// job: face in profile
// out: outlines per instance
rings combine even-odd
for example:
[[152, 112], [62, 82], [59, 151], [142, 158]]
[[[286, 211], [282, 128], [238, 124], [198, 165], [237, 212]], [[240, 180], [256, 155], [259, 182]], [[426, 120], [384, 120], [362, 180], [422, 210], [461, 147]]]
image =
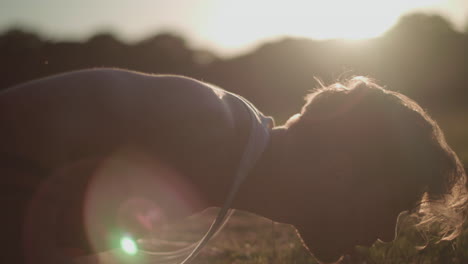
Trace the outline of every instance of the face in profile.
[[[317, 180], [316, 184], [317, 188], [307, 193], [309, 197], [304, 196], [297, 199], [303, 201], [301, 206], [296, 209], [301, 212], [294, 223], [304, 244], [317, 259], [324, 263], [333, 263], [339, 260], [344, 254], [353, 254], [354, 248], [359, 245], [368, 247], [378, 240], [389, 242], [394, 240], [397, 220], [402, 211], [410, 210], [417, 201], [418, 197], [411, 190], [407, 195], [398, 190], [397, 186], [382, 179], [378, 179], [374, 181], [369, 180], [367, 184], [363, 184], [360, 179], [345, 179], [339, 175], [328, 174], [324, 180]], [[316, 165], [318, 172], [325, 165]], [[405, 190], [405, 188], [398, 189]]]
[[290, 177], [291, 187], [289, 199], [297, 213], [292, 222], [296, 226], [305, 245], [316, 258], [324, 263], [335, 263], [345, 254], [350, 254], [357, 245], [370, 246], [377, 240], [388, 242], [394, 239], [397, 220], [401, 212], [413, 209], [429, 186], [442, 186], [435, 181], [444, 182], [446, 175], [440, 172], [452, 166], [449, 156], [435, 139], [436, 127], [415, 103], [399, 95], [388, 93], [379, 87], [359, 82], [352, 88], [327, 88], [310, 96], [300, 115], [287, 122], [284, 165], [284, 173]]
[[378, 204], [370, 200], [366, 203], [362, 203], [357, 206], [356, 200], [339, 206], [330, 207], [328, 212], [320, 216], [318, 214], [309, 216], [310, 221], [297, 227], [304, 244], [310, 251], [316, 259], [323, 263], [334, 263], [340, 260], [346, 254], [352, 254], [356, 246], [362, 246], [369, 247], [378, 240], [385, 242], [390, 242], [394, 240], [396, 226], [402, 207], [396, 207], [384, 206], [377, 208]]
[[[297, 156], [291, 153], [289, 166], [290, 175], [294, 175], [296, 184], [293, 188], [295, 196], [291, 196], [292, 204], [299, 204], [296, 209], [299, 213], [294, 222], [305, 245], [316, 258], [324, 263], [333, 263], [339, 260], [344, 254], [351, 254], [357, 245], [370, 246], [377, 240], [388, 242], [394, 239], [397, 220], [400, 212], [413, 209], [420, 199], [421, 192], [416, 184], [406, 178], [411, 172], [405, 172], [407, 169], [399, 158], [388, 154], [393, 150], [389, 147], [383, 153], [373, 150], [375, 158], [368, 157], [364, 160], [362, 155], [329, 146], [334, 144], [323, 139], [323, 145], [305, 146], [303, 151], [297, 147], [293, 148], [298, 152]], [[346, 144], [343, 140], [334, 140], [335, 145], [343, 146]], [[306, 154], [307, 149], [317, 150], [319, 152]], [[366, 161], [373, 165], [365, 166]], [[379, 159], [384, 155], [386, 159]]]

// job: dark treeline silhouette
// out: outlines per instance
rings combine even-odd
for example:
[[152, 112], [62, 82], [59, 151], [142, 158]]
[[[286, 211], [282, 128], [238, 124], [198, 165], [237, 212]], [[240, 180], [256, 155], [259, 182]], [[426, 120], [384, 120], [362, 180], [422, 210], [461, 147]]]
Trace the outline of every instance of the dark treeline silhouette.
[[154, 36], [132, 44], [123, 43], [110, 34], [104, 33], [98, 34], [84, 42], [56, 42], [45, 40], [35, 34], [16, 29], [9, 30], [0, 36], [0, 89], [33, 79], [61, 72], [92, 67], [116, 67], [152, 73], [182, 74], [211, 82], [248, 98], [267, 114], [273, 115], [280, 121], [298, 111], [306, 93], [317, 86], [314, 76], [318, 77], [327, 84], [352, 75], [365, 75], [375, 78], [381, 84], [410, 96], [431, 112], [454, 107], [465, 107], [468, 96], [468, 34], [456, 31], [451, 24], [439, 16], [420, 14], [412, 14], [401, 19], [398, 24], [381, 37], [363, 41], [328, 40], [322, 41], [286, 38], [278, 41], [264, 44], [251, 53], [228, 59], [220, 58], [210, 52], [190, 49], [183, 38], [167, 33]]

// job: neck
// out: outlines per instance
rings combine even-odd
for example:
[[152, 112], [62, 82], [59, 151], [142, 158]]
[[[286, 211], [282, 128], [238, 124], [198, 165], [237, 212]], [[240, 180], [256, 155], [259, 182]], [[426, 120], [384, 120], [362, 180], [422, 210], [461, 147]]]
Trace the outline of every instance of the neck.
[[233, 208], [253, 213], [281, 222], [285, 220], [283, 216], [285, 203], [284, 194], [287, 188], [285, 178], [280, 172], [281, 158], [283, 151], [283, 144], [287, 128], [283, 127], [276, 127], [272, 130], [271, 137], [271, 142], [254, 168], [244, 181], [234, 201]]

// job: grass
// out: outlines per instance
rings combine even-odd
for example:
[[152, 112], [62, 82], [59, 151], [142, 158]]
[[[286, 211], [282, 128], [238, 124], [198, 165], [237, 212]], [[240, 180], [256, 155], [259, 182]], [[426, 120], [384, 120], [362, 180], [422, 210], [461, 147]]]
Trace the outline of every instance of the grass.
[[[204, 263], [221, 264], [273, 264], [277, 263], [298, 264], [313, 264], [317, 263], [302, 244], [293, 226], [274, 222], [270, 220], [255, 215], [237, 210], [224, 229], [213, 239], [207, 245], [193, 263], [200, 264]], [[402, 220], [403, 225], [399, 226], [400, 234], [393, 243], [376, 243], [370, 247], [356, 247], [355, 253], [352, 257], [348, 256], [343, 263], [347, 264], [414, 263], [428, 264], [437, 263], [468, 263], [468, 227], [459, 238], [454, 241], [446, 241], [435, 244], [430, 244], [422, 250], [414, 248], [418, 245], [423, 245], [422, 241], [413, 227], [411, 219]], [[161, 234], [162, 238], [179, 243], [193, 242], [200, 238], [208, 228], [215, 215], [216, 210], [211, 210], [173, 225]]]
[[[316, 263], [312, 257], [303, 246], [293, 226], [274, 222], [268, 219], [241, 211], [236, 211], [222, 231], [216, 237], [211, 240], [196, 259], [195, 263], [206, 263], [221, 264], [234, 263], [257, 264], [262, 263], [266, 264], [281, 263]], [[196, 241], [203, 236], [216, 215], [217, 209], [210, 209], [201, 214], [196, 215], [184, 221], [179, 222], [169, 227], [159, 235], [163, 240], [174, 241], [174, 245], [184, 245]]]

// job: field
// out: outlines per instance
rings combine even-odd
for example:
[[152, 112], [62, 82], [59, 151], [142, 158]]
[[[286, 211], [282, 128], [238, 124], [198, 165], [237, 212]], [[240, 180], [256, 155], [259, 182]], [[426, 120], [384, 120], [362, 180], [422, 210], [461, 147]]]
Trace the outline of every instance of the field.
[[[195, 263], [200, 264], [204, 263], [223, 264], [243, 263], [250, 264], [272, 264], [276, 263], [299, 264], [305, 263], [312, 264], [317, 263], [302, 244], [293, 226], [274, 222], [264, 218], [237, 210], [224, 229], [212, 240], [208, 244], [196, 259]], [[371, 248], [361, 247], [356, 247], [354, 256], [345, 256], [343, 264], [360, 263], [429, 263], [468, 263], [468, 229], [456, 240], [452, 242], [442, 242], [436, 245], [428, 245], [425, 249], [417, 250], [414, 245], [422, 245], [420, 237], [411, 227], [411, 220], [407, 218], [399, 228], [399, 235], [393, 243], [382, 243], [376, 242]], [[200, 238], [208, 228], [216, 213], [217, 209], [212, 209], [204, 213], [197, 215], [179, 223], [175, 224], [161, 234], [159, 237], [172, 241], [161, 247], [162, 250], [173, 249], [190, 243]]]
[[[293, 226], [274, 222], [268, 219], [248, 213], [240, 211], [236, 211], [224, 228], [216, 237], [211, 240], [196, 259], [195, 263], [211, 263], [215, 264], [236, 263], [256, 264], [265, 263], [316, 263], [302, 244]], [[201, 214], [197, 215], [173, 225], [158, 236], [173, 242], [169, 242], [161, 249], [175, 249], [177, 246], [186, 245], [200, 238], [206, 231], [213, 220], [217, 212], [217, 208], [212, 208]]]

